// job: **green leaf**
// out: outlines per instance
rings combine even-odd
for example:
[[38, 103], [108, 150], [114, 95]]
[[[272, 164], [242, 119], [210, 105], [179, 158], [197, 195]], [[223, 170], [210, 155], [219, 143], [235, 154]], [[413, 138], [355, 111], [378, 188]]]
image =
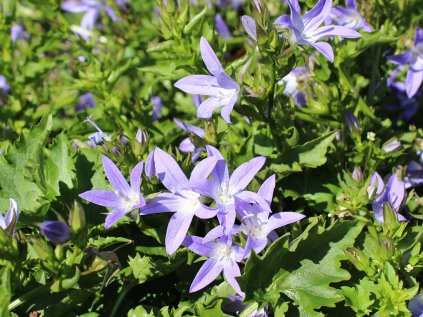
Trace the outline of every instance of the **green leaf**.
[[336, 303], [343, 299], [341, 292], [332, 284], [350, 279], [350, 274], [345, 270], [341, 268], [341, 261], [346, 260], [345, 249], [352, 246], [356, 238], [361, 232], [363, 225], [352, 221], [346, 221], [341, 223], [337, 223], [320, 233], [316, 223], [312, 223], [303, 240], [298, 241], [289, 248], [287, 242], [287, 237], [282, 237], [274, 243], [261, 259], [253, 254], [245, 265], [244, 275], [240, 278], [241, 287], [246, 293], [246, 301], [267, 302], [279, 298], [278, 294], [282, 293], [289, 297], [298, 308], [300, 316], [324, 316], [315, 310], [324, 307], [334, 307]]
[[6, 267], [5, 267], [0, 270], [0, 317], [6, 317], [10, 316], [9, 313], [8, 304], [9, 306], [11, 298], [10, 279], [10, 269]]
[[45, 151], [46, 156], [45, 167], [45, 174], [49, 195], [52, 198], [58, 196], [60, 193], [59, 183], [61, 182], [67, 185], [69, 189], [73, 189], [73, 180], [75, 176], [74, 170], [75, 168], [73, 159], [72, 159], [68, 149], [68, 140], [65, 134], [61, 132], [54, 140], [54, 145], [49, 149]]
[[286, 151], [280, 158], [272, 159], [270, 168], [277, 173], [285, 174], [302, 171], [304, 167], [314, 168], [322, 165], [326, 163], [326, 155], [328, 148], [332, 143], [338, 131], [334, 131], [310, 141], [302, 145], [296, 146]]
[[0, 156], [0, 196], [7, 198], [14, 198], [18, 202], [20, 209], [32, 213], [36, 213], [38, 208], [46, 203], [46, 195], [47, 191], [44, 170], [43, 150], [48, 136], [52, 129], [53, 123], [51, 115], [44, 116], [39, 124], [29, 132], [21, 135], [14, 147], [9, 148], [5, 155]]

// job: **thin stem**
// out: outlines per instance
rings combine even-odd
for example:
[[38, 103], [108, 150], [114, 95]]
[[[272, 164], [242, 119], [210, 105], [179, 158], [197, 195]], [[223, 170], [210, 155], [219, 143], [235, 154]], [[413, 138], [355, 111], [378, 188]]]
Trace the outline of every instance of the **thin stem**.
[[123, 289], [120, 293], [117, 299], [110, 315], [110, 317], [114, 317], [117, 313], [121, 303], [125, 297], [128, 292], [136, 285], [136, 281], [134, 280], [132, 280], [127, 286], [123, 288]]
[[33, 298], [35, 298], [46, 291], [48, 291], [50, 287], [50, 285], [43, 285], [39, 287], [38, 287], [23, 295], [16, 299], [12, 302], [9, 304], [8, 309], [11, 311], [28, 301]]

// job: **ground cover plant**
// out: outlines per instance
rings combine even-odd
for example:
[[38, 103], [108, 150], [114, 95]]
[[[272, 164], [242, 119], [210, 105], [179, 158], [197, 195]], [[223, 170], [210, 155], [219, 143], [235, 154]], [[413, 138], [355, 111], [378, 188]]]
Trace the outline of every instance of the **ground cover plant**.
[[48, 0], [44, 1], [2, 0], [0, 10], [0, 316], [215, 316], [423, 316], [422, 280], [423, 162], [422, 92], [423, 66], [422, 0], [178, 0]]

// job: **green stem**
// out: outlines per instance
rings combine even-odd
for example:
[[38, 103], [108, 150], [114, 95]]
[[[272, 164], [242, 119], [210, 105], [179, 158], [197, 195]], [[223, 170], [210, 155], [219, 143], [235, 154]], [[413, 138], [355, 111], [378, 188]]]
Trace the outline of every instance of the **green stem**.
[[12, 302], [9, 304], [8, 309], [11, 311], [28, 301], [39, 296], [41, 294], [49, 290], [50, 286], [51, 285], [43, 285], [39, 287], [38, 287], [23, 295], [16, 299]]
[[120, 293], [117, 299], [110, 315], [110, 317], [114, 317], [117, 313], [121, 303], [125, 297], [128, 292], [137, 284], [135, 280], [133, 280], [125, 287], [123, 289]]

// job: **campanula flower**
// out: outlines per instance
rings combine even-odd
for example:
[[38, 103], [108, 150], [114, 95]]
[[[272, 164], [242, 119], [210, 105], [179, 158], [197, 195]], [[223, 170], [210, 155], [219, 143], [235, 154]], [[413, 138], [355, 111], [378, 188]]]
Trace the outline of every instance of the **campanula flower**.
[[423, 166], [415, 161], [412, 161], [408, 163], [406, 172], [404, 176], [405, 189], [406, 188], [417, 187], [423, 185]]
[[103, 1], [97, 0], [70, 0], [64, 1], [61, 5], [61, 10], [72, 13], [85, 13], [80, 23], [80, 26], [82, 30], [77, 32], [85, 41], [90, 37], [90, 33], [85, 30], [93, 30], [94, 26], [102, 11], [104, 10], [111, 20], [115, 22], [120, 21], [112, 7], [106, 5]]
[[105, 222], [105, 228], [108, 229], [122, 217], [133, 210], [144, 207], [145, 201], [140, 191], [141, 181], [141, 176], [143, 169], [143, 162], [138, 163], [130, 173], [130, 186], [127, 182], [119, 169], [110, 159], [105, 156], [102, 157], [103, 166], [106, 176], [113, 188], [113, 190], [91, 190], [78, 195], [82, 198], [92, 203], [112, 209], [107, 216]]
[[41, 229], [42, 234], [49, 240], [55, 244], [62, 244], [66, 242], [71, 239], [71, 234], [69, 226], [63, 222], [59, 221], [44, 221], [41, 225], [40, 229]]
[[[194, 144], [191, 142], [190, 137], [188, 137], [181, 142], [179, 146], [179, 150], [182, 152], [189, 153], [193, 153], [192, 155], [192, 159], [191, 159], [193, 163], [200, 157], [201, 152], [205, 150], [205, 148], [196, 148]], [[200, 138], [204, 139], [205, 135], [205, 133], [204, 129], [191, 125], [185, 123], [179, 120], [175, 119], [174, 118], [174, 122], [182, 129]]]
[[325, 22], [325, 24], [332, 24], [332, 20], [335, 25], [343, 26], [355, 30], [361, 30], [364, 32], [372, 32], [373, 28], [367, 23], [357, 7], [356, 0], [346, 0], [346, 7], [337, 6], [330, 11], [329, 18]]
[[162, 99], [158, 96], [153, 96], [152, 95], [151, 100], [153, 104], [153, 121], [157, 121], [159, 118], [161, 110], [163, 106]]
[[183, 243], [188, 249], [201, 256], [208, 258], [197, 273], [190, 287], [190, 292], [195, 292], [205, 287], [215, 280], [222, 271], [225, 279], [240, 296], [244, 297], [244, 293], [241, 290], [238, 283], [235, 278], [240, 276], [241, 274], [239, 267], [237, 263], [242, 261], [245, 252], [241, 247], [232, 245], [232, 238], [228, 236], [221, 237], [215, 241], [205, 242], [204, 243], [202, 237], [192, 236], [188, 236], [184, 239]]
[[372, 206], [375, 218], [379, 223], [384, 223], [384, 205], [388, 204], [392, 207], [393, 211], [397, 213], [398, 217], [398, 220], [402, 221], [406, 220], [402, 215], [398, 213], [404, 199], [405, 195], [405, 187], [404, 182], [399, 180], [396, 174], [393, 174], [389, 179], [388, 183], [385, 188], [383, 180], [379, 174], [376, 171], [371, 178], [370, 186], [375, 190], [376, 198], [373, 202]]
[[413, 297], [410, 301], [408, 305], [408, 308], [412, 314], [412, 317], [422, 317], [423, 315], [423, 307], [422, 294], [420, 293]]
[[166, 212], [174, 212], [168, 224], [165, 241], [166, 250], [169, 255], [173, 254], [183, 242], [193, 218], [195, 216], [202, 219], [209, 219], [216, 215], [217, 210], [206, 206], [201, 201], [201, 195], [197, 192], [193, 190], [192, 184], [198, 180], [207, 178], [210, 174], [216, 163], [217, 159], [213, 157], [206, 158], [196, 165], [191, 174], [190, 179], [188, 179], [175, 160], [172, 156], [157, 147], [155, 150], [151, 152], [146, 162], [146, 175], [151, 178], [153, 172], [170, 192], [161, 193], [147, 203], [145, 207], [142, 211], [147, 214]]
[[14, 234], [20, 211], [19, 210], [16, 202], [14, 199], [10, 199], [10, 204], [9, 208], [4, 217], [3, 217], [1, 213], [0, 214], [0, 228], [7, 232], [8, 234], [12, 235]]
[[176, 82], [174, 86], [187, 93], [211, 96], [201, 103], [197, 110], [197, 117], [202, 118], [211, 118], [213, 111], [222, 106], [221, 115], [226, 122], [231, 123], [230, 118], [230, 114], [238, 98], [240, 88], [236, 81], [235, 81], [226, 74], [217, 57], [207, 41], [203, 36], [200, 41], [200, 50], [202, 58], [207, 68], [212, 75], [194, 75], [185, 77]]
[[5, 96], [10, 90], [10, 85], [7, 84], [7, 82], [6, 77], [5, 77], [2, 75], [0, 75], [0, 90], [2, 95]]
[[11, 28], [11, 38], [12, 42], [15, 42], [20, 39], [26, 39], [30, 37], [30, 36], [21, 25], [17, 24], [14, 24]]
[[360, 131], [360, 126], [359, 122], [357, 118], [351, 111], [347, 111], [345, 115], [345, 119], [347, 126], [351, 133], [354, 133]]
[[223, 227], [223, 233], [226, 235], [230, 233], [235, 222], [237, 208], [235, 198], [251, 201], [259, 202], [261, 207], [269, 210], [268, 206], [258, 194], [244, 190], [264, 164], [266, 159], [265, 157], [256, 157], [241, 165], [233, 171], [230, 177], [226, 162], [223, 157], [217, 149], [208, 145], [206, 146], [209, 157], [216, 157], [218, 160], [212, 172], [212, 180], [207, 179], [197, 180], [195, 189], [202, 194], [215, 200], [218, 211], [217, 216], [221, 226]]
[[311, 75], [305, 67], [295, 67], [290, 73], [281, 79], [278, 83], [279, 86], [285, 84], [285, 88], [283, 94], [287, 96], [291, 96], [294, 100], [294, 104], [298, 106], [304, 106], [306, 103], [305, 82]]
[[85, 93], [79, 96], [79, 102], [75, 107], [75, 111], [78, 112], [89, 108], [93, 108], [96, 107], [96, 103], [94, 99], [94, 96], [90, 93]]
[[423, 80], [423, 29], [419, 28], [416, 28], [415, 36], [414, 41], [414, 48], [400, 54], [388, 57], [388, 60], [393, 63], [399, 65], [409, 65], [406, 77], [405, 85], [407, 96], [411, 98], [416, 94]]
[[221, 37], [225, 39], [229, 39], [233, 38], [226, 23], [225, 22], [221, 14], [220, 13], [216, 13], [214, 21], [215, 21], [215, 27], [217, 32]]
[[291, 36], [290, 40], [300, 45], [312, 46], [320, 52], [333, 63], [334, 55], [331, 45], [325, 42], [319, 42], [320, 39], [337, 36], [344, 38], [357, 38], [361, 36], [358, 32], [349, 28], [343, 26], [337, 25], [320, 26], [322, 23], [328, 16], [332, 8], [332, 0], [319, 0], [317, 4], [308, 12], [302, 17], [300, 15], [300, 8], [298, 0], [286, 0], [290, 8], [291, 14], [280, 16], [274, 23], [285, 29], [289, 29], [291, 32]]
[[246, 32], [250, 37], [253, 41], [257, 41], [257, 26], [255, 21], [254, 18], [251, 17], [247, 15], [245, 15], [241, 17], [241, 21], [244, 28]]
[[111, 139], [111, 137], [105, 134], [99, 127], [92, 119], [92, 115], [91, 115], [83, 122], [85, 123], [87, 122], [94, 126], [95, 128], [98, 132], [93, 133], [89, 135], [89, 138], [95, 148], [98, 145], [100, 145], [105, 141], [109, 142]]
[[[256, 203], [251, 204], [245, 201], [237, 199], [238, 213], [241, 219], [241, 224], [238, 228], [239, 231], [244, 233], [247, 237], [247, 240], [245, 248], [245, 257], [247, 257], [252, 249], [257, 253], [261, 252], [266, 247], [268, 240], [268, 238], [277, 237], [277, 236], [274, 230], [281, 227], [298, 221], [304, 218], [304, 215], [294, 212], [281, 212], [273, 214], [270, 214], [269, 210], [264, 210]], [[263, 196], [268, 204], [269, 209], [273, 195], [273, 190], [275, 186], [275, 179], [274, 175], [263, 183], [258, 192], [259, 195]]]

